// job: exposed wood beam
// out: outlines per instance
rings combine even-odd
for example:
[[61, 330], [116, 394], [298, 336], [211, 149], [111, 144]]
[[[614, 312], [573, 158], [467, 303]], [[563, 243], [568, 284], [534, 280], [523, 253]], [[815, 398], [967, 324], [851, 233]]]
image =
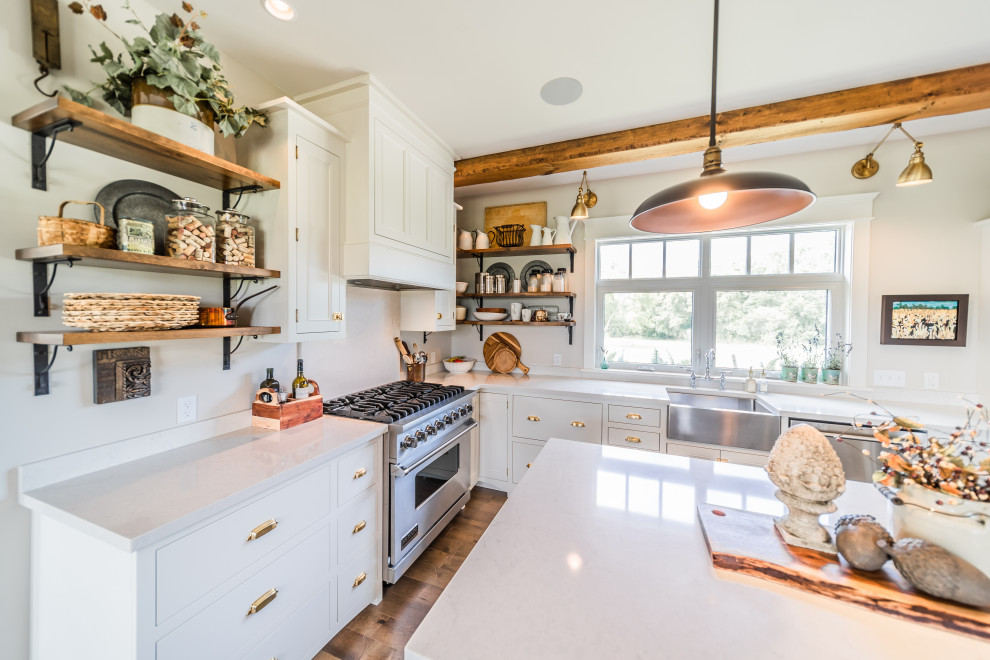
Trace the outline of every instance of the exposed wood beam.
[[[990, 108], [990, 63], [959, 69], [719, 113], [717, 118], [719, 142], [722, 147], [734, 147], [818, 134], [832, 133], [902, 121], [962, 113]], [[465, 159], [456, 162], [455, 186], [460, 187], [667, 157], [703, 151], [708, 140], [708, 116], [698, 117]]]

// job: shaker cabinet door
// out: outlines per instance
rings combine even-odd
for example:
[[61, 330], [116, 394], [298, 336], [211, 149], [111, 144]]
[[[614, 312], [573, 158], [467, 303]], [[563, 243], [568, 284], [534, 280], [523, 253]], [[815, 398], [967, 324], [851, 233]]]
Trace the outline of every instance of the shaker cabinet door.
[[480, 475], [482, 479], [488, 479], [505, 482], [509, 480], [509, 436], [508, 395], [481, 392], [480, 397], [481, 455], [480, 466]]

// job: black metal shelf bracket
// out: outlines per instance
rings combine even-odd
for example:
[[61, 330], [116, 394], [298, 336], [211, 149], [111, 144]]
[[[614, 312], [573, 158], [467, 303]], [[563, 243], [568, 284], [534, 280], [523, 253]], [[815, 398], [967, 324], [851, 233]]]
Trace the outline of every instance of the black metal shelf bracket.
[[570, 262], [570, 273], [574, 273], [574, 264], [575, 254], [574, 250], [569, 252]]
[[[234, 278], [226, 277], [224, 278], [223, 307], [230, 307], [232, 304], [238, 297], [243, 287], [246, 282], [259, 283], [259, 277], [235, 277]], [[232, 295], [230, 292], [230, 282], [232, 279], [236, 279], [240, 280], [237, 288]]]
[[573, 326], [568, 326], [568, 330], [569, 342], [568, 340], [569, 345], [573, 345]]
[[[49, 394], [49, 372], [54, 364], [60, 345], [55, 345], [52, 353], [49, 359], [49, 344], [33, 344], [34, 362], [34, 380], [35, 384], [34, 395], [39, 396]], [[71, 352], [74, 347], [70, 345], [65, 347], [67, 351]]]
[[479, 341], [483, 341], [483, 325], [478, 325], [476, 326], [479, 336]]
[[423, 331], [423, 342], [424, 344], [427, 342], [427, 338], [432, 332]]
[[476, 254], [474, 255], [478, 263], [479, 269], [479, 271], [484, 271], [484, 265], [483, 267], [484, 259], [484, 255], [480, 254]]
[[[54, 282], [58, 264], [67, 264], [71, 269], [73, 262], [80, 259], [70, 257], [49, 262], [36, 262], [32, 263], [33, 278], [34, 317], [50, 317], [49, 291]], [[50, 277], [46, 269], [49, 264], [54, 265]]]
[[[230, 370], [230, 356], [239, 349], [245, 337], [246, 336], [242, 335], [232, 350], [231, 347], [231, 337], [223, 337], [223, 370]], [[253, 339], [258, 339], [258, 335], [252, 335]]]
[[[53, 151], [59, 133], [66, 131], [71, 131], [77, 126], [81, 125], [80, 121], [68, 118], [64, 118], [32, 133], [31, 144], [32, 171], [31, 178], [32, 189], [47, 190], [47, 170], [46, 165]], [[51, 137], [51, 145], [46, 148], [46, 141], [47, 137]]]
[[[227, 209], [236, 208], [239, 204], [241, 200], [241, 196], [246, 193], [250, 194], [263, 191], [263, 186], [256, 184], [251, 184], [251, 185], [236, 187], [222, 190], [222, 208]], [[236, 201], [231, 207], [231, 196], [235, 192], [238, 196]]]

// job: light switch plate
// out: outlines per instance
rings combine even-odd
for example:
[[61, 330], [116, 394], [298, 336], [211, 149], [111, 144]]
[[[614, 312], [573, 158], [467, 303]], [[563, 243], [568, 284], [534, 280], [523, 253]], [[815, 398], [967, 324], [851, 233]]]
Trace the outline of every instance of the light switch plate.
[[940, 380], [939, 376], [939, 372], [925, 372], [924, 377], [924, 389], [938, 389]]
[[905, 387], [906, 379], [904, 370], [874, 370], [874, 385], [881, 387]]

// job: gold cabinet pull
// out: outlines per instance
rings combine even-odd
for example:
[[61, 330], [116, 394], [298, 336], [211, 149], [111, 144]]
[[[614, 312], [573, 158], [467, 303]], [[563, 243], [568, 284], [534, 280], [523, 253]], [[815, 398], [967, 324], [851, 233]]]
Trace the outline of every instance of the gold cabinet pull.
[[359, 469], [354, 473], [353, 479], [358, 479], [366, 475], [367, 473], [367, 469], [363, 467]]
[[355, 578], [352, 586], [355, 588], [362, 584], [367, 578], [366, 572], [362, 572]]
[[356, 534], [365, 529], [367, 524], [365, 520], [362, 520], [355, 525], [353, 529], [352, 534]]
[[252, 604], [247, 613], [248, 616], [256, 613], [260, 611], [275, 599], [278, 593], [277, 588], [272, 588], [252, 603]]
[[533, 422], [539, 422], [542, 420], [537, 416], [535, 416], [531, 415], [527, 417], [527, 420]]
[[256, 527], [252, 530], [247, 538], [247, 541], [251, 541], [261, 537], [272, 531], [277, 527], [278, 523], [276, 519], [272, 518]]
[[438, 312], [437, 315], [437, 320], [439, 320], [443, 318], [443, 317], [442, 313]]
[[625, 415], [627, 419], [640, 420], [643, 418], [640, 414], [633, 413], [629, 413]]
[[725, 458], [720, 457], [716, 459], [719, 462], [727, 462], [729, 461]]
[[627, 442], [634, 443], [641, 443], [641, 438], [637, 437], [630, 436], [625, 438], [626, 443]]
[[526, 467], [529, 468], [533, 467], [532, 466], [532, 463], [527, 463]]
[[337, 313], [333, 313], [332, 318], [333, 321], [342, 321], [343, 319], [343, 314], [338, 312]]
[[585, 423], [584, 422], [576, 421], [572, 421], [571, 424], [572, 427], [576, 427], [581, 428], [585, 427]]

